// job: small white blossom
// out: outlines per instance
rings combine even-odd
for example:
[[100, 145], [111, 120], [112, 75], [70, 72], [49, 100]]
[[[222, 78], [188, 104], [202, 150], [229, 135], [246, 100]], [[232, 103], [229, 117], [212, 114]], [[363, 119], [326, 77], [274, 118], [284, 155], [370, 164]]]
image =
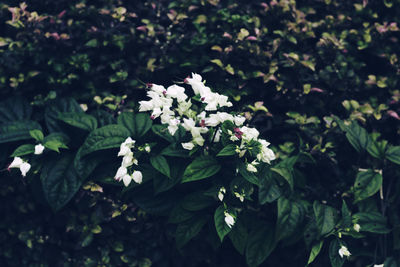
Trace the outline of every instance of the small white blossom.
[[118, 181], [121, 181], [122, 177], [127, 174], [127, 168], [122, 166], [117, 170], [117, 172], [114, 178], [114, 179]]
[[122, 145], [121, 143], [120, 150], [118, 153], [118, 156], [124, 156], [131, 152], [131, 149], [123, 143]]
[[233, 216], [226, 211], [224, 212], [225, 218], [225, 220], [224, 218], [226, 224], [227, 224], [229, 228], [233, 228], [231, 227], [235, 224], [235, 220]]
[[245, 117], [241, 116], [235, 116], [234, 118], [234, 122], [236, 126], [242, 126], [246, 119]]
[[123, 158], [121, 166], [126, 167], [132, 166], [134, 164], [135, 160], [134, 159], [133, 154], [134, 153], [130, 152], [126, 154]]
[[126, 187], [129, 186], [130, 182], [131, 184], [132, 178], [129, 174], [125, 174], [122, 178], [123, 182]]
[[221, 201], [223, 201], [224, 197], [224, 195], [226, 192], [226, 191], [225, 187], [221, 187], [218, 193], [218, 199]]
[[192, 150], [194, 148], [194, 144], [191, 142], [186, 142], [188, 143], [183, 143], [181, 144], [184, 149], [188, 150]]
[[244, 126], [240, 128], [240, 130], [243, 134], [242, 133], [242, 138], [247, 141], [254, 140], [256, 140], [258, 138], [259, 134], [258, 130], [254, 128], [251, 128]]
[[139, 101], [140, 106], [139, 107], [139, 112], [143, 112], [153, 110], [153, 101], [149, 100], [150, 101]]
[[257, 172], [257, 168], [254, 166], [256, 165], [254, 161], [252, 163], [248, 163], [246, 169], [248, 170], [246, 171], [253, 172], [255, 172], [253, 173]]
[[374, 266], [372, 267], [384, 267], [384, 263], [380, 264], [374, 264]]
[[167, 90], [167, 96], [174, 98], [176, 98], [178, 102], [181, 102], [186, 100], [187, 99], [187, 95], [185, 93], [185, 88], [182, 87], [177, 85], [171, 85], [173, 86], [169, 86]]
[[28, 162], [23, 162], [20, 167], [20, 170], [23, 177], [24, 175], [24, 178], [29, 170], [30, 170], [31, 166]]
[[141, 184], [142, 182], [143, 177], [141, 172], [139, 171], [134, 171], [131, 176], [132, 180], [134, 180], [136, 183]]
[[21, 164], [25, 161], [21, 160], [23, 159], [19, 157], [14, 157], [13, 161], [11, 163], [8, 167], [9, 168], [20, 168]]
[[358, 224], [354, 224], [353, 228], [356, 232], [360, 232], [361, 226]]
[[146, 144], [144, 148], [147, 153], [150, 153], [151, 152], [151, 148], [149, 144]]
[[42, 144], [39, 144], [35, 146], [35, 150], [34, 154], [37, 155], [38, 155], [42, 154], [45, 148]]
[[244, 202], [244, 194], [242, 194], [238, 192], [234, 192], [235, 197], [240, 198], [238, 199], [242, 202]]
[[271, 149], [267, 148], [270, 143], [265, 140], [261, 139], [257, 140], [260, 142], [261, 146], [261, 150], [257, 157], [258, 160], [269, 164], [270, 162], [271, 161], [276, 159], [276, 157], [274, 153]]
[[343, 258], [343, 256], [349, 257], [351, 254], [348, 249], [347, 247], [343, 246], [342, 245], [338, 252], [341, 258]]

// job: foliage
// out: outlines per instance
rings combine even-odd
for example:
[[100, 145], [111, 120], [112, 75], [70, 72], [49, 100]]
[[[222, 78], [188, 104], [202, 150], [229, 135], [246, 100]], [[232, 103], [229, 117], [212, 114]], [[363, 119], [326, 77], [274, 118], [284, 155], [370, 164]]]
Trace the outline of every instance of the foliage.
[[[131, 265], [180, 266], [246, 264], [250, 266], [304, 266], [308, 263], [313, 266], [398, 265], [399, 236], [398, 183], [400, 156], [399, 135], [398, 40], [399, 6], [393, 1], [271, 1], [264, 3], [245, 1], [177, 1], [125, 2], [113, 0], [95, 1], [26, 1], [26, 5], [5, 0], [0, 5], [0, 96], [0, 168], [7, 168], [13, 157], [27, 158], [32, 167], [23, 179], [16, 170], [1, 172], [2, 183], [1, 190], [5, 217], [1, 222], [3, 244], [16, 244], [1, 248], [0, 265], [46, 264], [50, 266], [69, 261], [72, 265], [121, 265], [128, 261]], [[230, 97], [235, 110], [245, 115], [250, 126], [256, 127], [271, 144], [277, 158], [272, 164], [257, 166], [256, 176], [239, 163], [237, 173], [228, 173], [236, 162], [235, 146], [228, 142], [209, 153], [208, 158], [195, 159], [203, 150], [192, 153], [180, 147], [181, 139], [189, 143], [188, 135], [169, 135], [165, 128], [155, 125], [138, 112], [139, 100], [145, 99], [146, 81], [158, 84], [183, 83], [186, 74], [192, 71], [201, 73], [213, 90]], [[144, 151], [136, 151], [143, 178], [143, 184], [133, 183], [125, 190], [113, 178], [121, 161], [116, 155], [121, 143], [131, 136]], [[224, 211], [229, 211], [236, 221], [232, 228], [227, 228]], [[338, 251], [346, 245], [352, 256], [341, 258]], [[218, 198], [222, 184], [225, 188], [226, 206]], [[32, 154], [39, 143], [45, 147], [43, 155]], [[42, 257], [49, 248], [54, 249], [54, 256]], [[215, 166], [206, 176], [198, 170]], [[156, 254], [153, 247], [169, 249]], [[146, 142], [151, 148], [151, 153], [144, 152]], [[171, 248], [174, 241], [179, 249]]]

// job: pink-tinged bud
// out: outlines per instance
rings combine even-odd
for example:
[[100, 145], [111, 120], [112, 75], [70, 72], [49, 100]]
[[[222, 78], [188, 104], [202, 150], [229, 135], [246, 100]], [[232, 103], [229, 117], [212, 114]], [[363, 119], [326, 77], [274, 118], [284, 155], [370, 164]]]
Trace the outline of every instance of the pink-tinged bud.
[[146, 87], [148, 88], [152, 88], [153, 84], [151, 83], [146, 83]]
[[261, 3], [260, 5], [265, 9], [269, 8], [268, 4], [266, 3]]
[[155, 118], [154, 114], [153, 116], [152, 114], [150, 117], [151, 120], [154, 120]]
[[137, 30], [140, 31], [146, 32], [147, 30], [147, 26], [143, 25], [141, 26], [136, 27]]
[[189, 77], [188, 77], [184, 79], [184, 83], [188, 83], [188, 78], [191, 78]]
[[311, 91], [321, 93], [323, 93], [325, 91], [319, 88], [314, 87], [309, 90]]
[[50, 35], [56, 40], [60, 40], [60, 37], [58, 33], [51, 33]]
[[232, 39], [232, 35], [228, 34], [230, 33], [224, 32], [223, 37], [225, 37], [231, 39]]
[[50, 20], [51, 25], [52, 24], [56, 23], [55, 22], [55, 21], [52, 17]]
[[398, 114], [394, 111], [392, 110], [388, 110], [387, 112], [389, 116], [390, 116], [398, 120], [400, 120], [400, 118]]
[[156, 9], [156, 5], [157, 4], [153, 3], [151, 5], [153, 9]]
[[60, 18], [61, 18], [66, 14], [66, 10], [64, 10], [60, 12], [57, 17]]
[[388, 103], [391, 105], [396, 104], [398, 102], [396, 100], [392, 100]]
[[344, 53], [348, 53], [348, 50], [347, 49], [343, 49], [342, 52]]
[[165, 97], [167, 95], [167, 91], [165, 90], [162, 92]]
[[203, 118], [200, 122], [200, 126], [203, 128], [206, 127], [205, 121]]
[[271, 0], [273, 1], [270, 1], [270, 5], [271, 7], [277, 5], [278, 4], [275, 0]]
[[192, 5], [190, 7], [189, 5], [188, 11], [190, 12], [196, 9], [198, 9], [198, 6]]
[[240, 139], [242, 138], [242, 135], [238, 133], [233, 134], [236, 136], [234, 137], [238, 137], [236, 138]]
[[246, 40], [255, 41], [257, 40], [257, 37], [253, 36], [248, 36], [246, 39]]
[[205, 99], [205, 97], [201, 97], [201, 101], [204, 101]]

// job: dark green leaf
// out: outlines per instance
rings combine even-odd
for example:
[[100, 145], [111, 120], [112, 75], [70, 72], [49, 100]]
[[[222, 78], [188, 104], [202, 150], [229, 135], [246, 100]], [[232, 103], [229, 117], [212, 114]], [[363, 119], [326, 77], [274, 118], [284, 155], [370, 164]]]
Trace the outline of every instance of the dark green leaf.
[[221, 242], [222, 242], [224, 238], [231, 230], [231, 228], [226, 224], [225, 219], [225, 213], [224, 215], [225, 209], [223, 205], [220, 205], [216, 210], [214, 214], [214, 221], [217, 233], [219, 237]]
[[58, 98], [57, 99], [47, 105], [45, 111], [45, 122], [47, 127], [50, 132], [62, 132], [63, 129], [60, 127], [58, 117], [60, 113], [67, 112], [84, 112], [74, 98]]
[[247, 240], [246, 253], [246, 261], [248, 265], [252, 267], [254, 266], [258, 266], [266, 260], [275, 247], [276, 243], [274, 239], [274, 234], [275, 234], [273, 226], [269, 224], [265, 223], [261, 225], [263, 226], [258, 227], [252, 231], [250, 233]]
[[239, 253], [243, 255], [245, 253], [246, 245], [247, 245], [248, 233], [245, 223], [239, 218], [238, 218], [234, 226], [230, 232], [229, 232], [228, 236], [232, 242], [232, 243]]
[[285, 167], [273, 167], [275, 168], [271, 168], [271, 171], [275, 172], [285, 179], [290, 187], [292, 191], [294, 187], [293, 175], [290, 169]]
[[151, 165], [157, 170], [164, 175], [170, 178], [171, 178], [170, 169], [170, 168], [167, 161], [164, 156], [159, 155], [150, 158]]
[[210, 206], [215, 202], [212, 198], [205, 196], [203, 192], [196, 192], [186, 196], [183, 200], [181, 204], [181, 206], [185, 209], [189, 211], [196, 211], [204, 209]]
[[90, 115], [84, 113], [78, 112], [80, 113], [74, 112], [62, 112], [64, 113], [59, 113], [58, 119], [74, 127], [76, 127], [90, 132], [91, 131], [95, 130], [97, 127], [97, 122], [96, 118]]
[[30, 131], [36, 129], [41, 130], [41, 126], [36, 122], [27, 120], [28, 121], [17, 121], [4, 123], [0, 125], [0, 144], [2, 143], [6, 143], [16, 141], [31, 139]]
[[247, 172], [246, 165], [243, 163], [241, 163], [239, 167], [239, 172], [243, 177], [244, 178], [249, 182], [258, 186], [259, 185], [259, 181], [256, 175], [248, 171]]
[[273, 177], [275, 173], [273, 173], [269, 170], [265, 169], [265, 170], [260, 171], [260, 177], [259, 194], [258, 196], [259, 202], [262, 206], [263, 205], [267, 203], [271, 203], [280, 197], [282, 193], [281, 192], [280, 188], [277, 183]]
[[169, 215], [168, 222], [171, 223], [175, 223], [175, 224], [183, 222], [190, 219], [190, 218], [194, 217], [196, 213], [192, 212], [189, 211], [181, 207], [181, 205], [176, 205]]
[[204, 179], [214, 175], [219, 172], [219, 171], [221, 167], [217, 161], [213, 157], [209, 156], [201, 156], [197, 158], [186, 168], [183, 178], [182, 183], [193, 181]]
[[56, 211], [62, 208], [74, 195], [78, 190], [81, 184], [81, 182], [73, 166], [73, 161], [74, 157], [70, 154], [67, 154], [62, 157], [58, 157], [45, 163], [41, 174], [41, 178], [43, 186], [43, 191], [46, 198], [50, 206]]
[[236, 145], [234, 144], [230, 144], [226, 146], [216, 155], [219, 156], [228, 156], [235, 155], [236, 153]]
[[386, 154], [386, 158], [392, 162], [396, 164], [400, 165], [400, 146], [390, 146], [387, 151]]
[[130, 133], [126, 128], [120, 125], [108, 125], [101, 128], [95, 130], [89, 134], [81, 148], [81, 155], [82, 157], [86, 155], [96, 151], [114, 148], [119, 148], [121, 143], [123, 143]]
[[31, 144], [25, 144], [20, 146], [12, 153], [11, 157], [19, 157], [30, 154], [33, 154], [35, 150], [35, 146]]
[[367, 170], [369, 171], [362, 171], [358, 173], [354, 184], [354, 194], [355, 200], [353, 201], [357, 202], [369, 197], [377, 193], [382, 185], [383, 180], [382, 175], [372, 170]]
[[67, 145], [69, 141], [69, 137], [66, 135], [62, 133], [51, 133], [51, 134], [47, 136], [43, 139], [43, 143], [45, 147], [51, 150], [58, 152], [60, 148], [68, 149], [68, 147]]
[[360, 212], [353, 215], [353, 220], [355, 220], [360, 226], [360, 231], [375, 233], [384, 234], [389, 233], [390, 231], [387, 227], [387, 219], [379, 213], [377, 212]]
[[337, 239], [333, 239], [330, 243], [329, 250], [329, 256], [332, 267], [341, 267], [344, 263], [345, 261], [345, 257], [341, 258], [339, 254], [339, 251], [341, 247], [341, 245], [338, 241]]
[[317, 201], [315, 201], [313, 205], [314, 214], [315, 216], [317, 225], [321, 236], [324, 236], [328, 234], [333, 230], [336, 223], [336, 218], [337, 214], [336, 210], [332, 207], [322, 204], [321, 204]]
[[153, 125], [152, 127], [152, 131], [157, 135], [168, 141], [170, 143], [176, 143], [181, 142], [181, 141], [184, 137], [186, 135], [186, 131], [181, 125], [175, 133], [174, 136], [171, 135], [168, 130], [167, 126], [163, 125]]
[[206, 223], [208, 218], [204, 217], [197, 217], [197, 216], [193, 218], [178, 225], [175, 235], [177, 247], [180, 248], [182, 247], [189, 241], [198, 234]]
[[320, 252], [322, 248], [323, 244], [323, 240], [322, 240], [318, 242], [313, 245], [311, 250], [307, 265], [308, 265], [313, 262]]
[[383, 264], [384, 267], [398, 267], [400, 266], [400, 262], [393, 257], [389, 257], [388, 259], [387, 257]]
[[342, 207], [341, 211], [342, 217], [342, 227], [347, 228], [351, 227], [352, 223], [351, 218], [351, 214], [349, 210], [345, 201], [343, 199], [342, 203]]
[[290, 201], [282, 196], [278, 201], [277, 208], [278, 210], [278, 214], [276, 230], [276, 241], [287, 238], [293, 234], [297, 229], [299, 225], [303, 220], [303, 216], [304, 216], [302, 208], [298, 203]]
[[37, 141], [42, 142], [44, 138], [43, 132], [40, 130], [34, 129], [36, 130], [33, 130], [29, 131], [30, 134], [32, 138], [33, 138]]
[[128, 112], [122, 112], [118, 117], [118, 124], [123, 126], [129, 130], [131, 135], [133, 139], [138, 139], [145, 135], [152, 126], [152, 121], [147, 113], [138, 113], [136, 114]]
[[12, 97], [0, 102], [0, 123], [12, 122], [22, 120], [26, 120], [30, 119], [32, 112], [32, 108], [28, 102], [24, 99], [20, 97]]
[[173, 144], [172, 144], [168, 146], [161, 151], [160, 155], [166, 156], [177, 157], [185, 158], [189, 157], [189, 155], [188, 150], [186, 150], [178, 147], [181, 145]]

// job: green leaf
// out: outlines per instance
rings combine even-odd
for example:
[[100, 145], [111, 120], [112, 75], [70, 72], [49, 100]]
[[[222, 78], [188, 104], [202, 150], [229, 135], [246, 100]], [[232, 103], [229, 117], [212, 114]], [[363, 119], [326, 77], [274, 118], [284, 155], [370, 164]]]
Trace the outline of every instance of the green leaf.
[[352, 225], [351, 214], [349, 210], [345, 201], [343, 199], [342, 203], [342, 207], [341, 211], [342, 217], [342, 227], [347, 228], [351, 227]]
[[318, 201], [314, 201], [313, 208], [316, 220], [317, 225], [321, 236], [324, 236], [328, 234], [334, 229], [336, 222], [336, 211], [334, 208], [327, 205], [320, 204]]
[[386, 158], [392, 162], [396, 164], [400, 165], [400, 146], [390, 146], [387, 151], [386, 154]]
[[36, 130], [33, 130], [29, 131], [29, 132], [31, 136], [31, 137], [40, 142], [42, 142], [44, 138], [43, 132], [40, 130], [34, 129]]
[[255, 266], [259, 266], [260, 264], [266, 260], [275, 247], [276, 243], [274, 239], [274, 230], [273, 226], [267, 223], [263, 223], [258, 227], [250, 232], [247, 240], [246, 253], [246, 260], [247, 264], [251, 267]]
[[0, 125], [0, 144], [2, 143], [6, 143], [16, 141], [31, 139], [30, 131], [36, 129], [37, 129], [41, 130], [41, 126], [36, 122], [28, 120], [24, 120], [26, 121], [17, 121], [4, 123]]
[[358, 173], [354, 184], [354, 195], [355, 199], [354, 202], [356, 203], [377, 193], [382, 185], [383, 180], [382, 175], [372, 170], [367, 170], [369, 171], [363, 171]]
[[58, 117], [60, 113], [67, 112], [83, 112], [83, 111], [77, 102], [74, 98], [57, 98], [57, 99], [49, 103], [46, 107], [44, 116], [46, 125], [49, 131], [52, 132], [61, 132], [64, 130], [60, 127]]
[[259, 185], [259, 181], [256, 175], [248, 171], [247, 172], [246, 165], [243, 163], [242, 162], [239, 166], [239, 172], [243, 177], [244, 178], [249, 182], [258, 186]]
[[242, 256], [245, 252], [246, 246], [247, 245], [248, 233], [246, 226], [243, 221], [239, 218], [238, 218], [234, 226], [228, 235], [233, 245]]
[[196, 192], [188, 195], [182, 200], [181, 205], [183, 208], [189, 211], [198, 211], [206, 208], [212, 205], [215, 201], [211, 198], [204, 195], [204, 192]]
[[272, 171], [278, 174], [285, 179], [292, 191], [294, 187], [293, 175], [290, 169], [285, 167], [273, 167], [275, 168], [271, 168], [271, 172]]
[[[368, 153], [372, 156], [378, 159], [384, 159], [385, 155], [385, 152], [387, 145], [388, 142], [385, 140], [383, 140], [379, 142], [371, 138], [367, 148]], [[399, 158], [399, 164], [400, 162], [400, 157]], [[399, 151], [399, 156], [400, 156], [400, 152]]]
[[333, 239], [330, 243], [329, 250], [329, 256], [331, 264], [332, 267], [340, 267], [344, 264], [345, 260], [345, 255], [342, 259], [339, 254], [339, 250], [341, 247], [341, 245], [337, 239]]
[[352, 218], [360, 225], [360, 231], [382, 234], [384, 234], [391, 232], [390, 231], [387, 227], [387, 221], [386, 217], [382, 216], [380, 213], [371, 211], [372, 212], [361, 212], [354, 214]]
[[230, 144], [226, 146], [216, 155], [219, 156], [231, 156], [236, 154], [236, 145], [234, 144]]
[[60, 120], [74, 127], [76, 127], [90, 132], [91, 131], [96, 129], [97, 127], [97, 122], [96, 118], [90, 115], [84, 113], [70, 112], [62, 112], [64, 113], [59, 113], [58, 118]]
[[313, 262], [320, 252], [322, 248], [323, 244], [323, 240], [319, 241], [319, 242], [314, 244], [311, 250], [307, 265], [308, 265]]
[[28, 102], [23, 98], [19, 97], [12, 97], [7, 99], [0, 102], [0, 123], [12, 122], [22, 120], [26, 120], [30, 119], [32, 112], [32, 108]]
[[225, 213], [224, 215], [225, 209], [223, 205], [220, 205], [216, 210], [214, 214], [214, 221], [217, 233], [219, 237], [221, 242], [222, 242], [224, 238], [231, 230], [231, 228], [226, 224], [225, 219]]
[[398, 267], [400, 266], [400, 262], [394, 258], [392, 257], [388, 257], [390, 258], [386, 258], [386, 260], [384, 262], [383, 266], [386, 267]]
[[201, 217], [197, 216], [193, 218], [178, 225], [175, 233], [176, 243], [178, 248], [182, 248], [185, 244], [198, 234], [206, 223], [207, 221], [207, 217]]
[[89, 134], [81, 148], [81, 157], [82, 157], [96, 151], [114, 148], [119, 148], [121, 143], [123, 143], [130, 133], [126, 128], [120, 125], [108, 125], [101, 128], [95, 130]]
[[45, 147], [51, 150], [55, 151], [59, 153], [59, 149], [61, 148], [68, 149], [68, 147], [67, 145], [69, 141], [69, 137], [67, 135], [60, 133], [51, 133], [51, 134], [47, 136], [43, 139], [43, 143]]
[[145, 135], [152, 126], [152, 121], [147, 113], [139, 113], [135, 114], [130, 112], [122, 112], [118, 117], [118, 124], [123, 126], [130, 131], [130, 133], [133, 139], [138, 139]]
[[279, 198], [277, 206], [278, 212], [276, 231], [276, 241], [290, 237], [297, 229], [299, 225], [303, 220], [304, 214], [301, 205], [295, 202], [290, 201], [283, 197]]
[[188, 158], [189, 156], [188, 150], [186, 150], [178, 147], [181, 145], [176, 144], [172, 144], [168, 146], [161, 151], [160, 155], [174, 157]]
[[184, 137], [186, 135], [186, 131], [181, 125], [175, 133], [173, 137], [169, 132], [166, 125], [153, 125], [152, 127], [152, 131], [157, 135], [168, 141], [170, 143], [177, 143], [181, 141]]
[[214, 175], [219, 172], [219, 171], [221, 167], [217, 161], [213, 157], [209, 156], [200, 156], [195, 159], [191, 164], [189, 164], [185, 170], [184, 175], [182, 181], [182, 183], [194, 181], [204, 179]]
[[46, 199], [51, 207], [56, 211], [60, 209], [69, 202], [69, 201], [75, 194], [78, 190], [81, 184], [81, 182], [74, 168], [72, 167], [74, 158], [72, 154], [64, 154], [63, 157], [58, 157], [45, 162], [41, 174], [41, 179], [43, 187], [43, 191]]
[[169, 166], [167, 161], [164, 156], [159, 155], [150, 158], [151, 165], [158, 171], [168, 177], [171, 178], [171, 175]]
[[359, 125], [356, 121], [352, 121], [352, 123], [348, 126], [343, 123], [339, 125], [344, 128], [341, 129], [346, 132], [346, 136], [351, 145], [359, 152], [363, 150], [367, 149], [370, 139], [367, 131]]
[[258, 199], [260, 204], [263, 205], [267, 203], [271, 203], [273, 202], [280, 197], [282, 193], [280, 188], [275, 180], [273, 176], [278, 174], [273, 173], [267, 169], [265, 168], [265, 169], [260, 171], [260, 178]]
[[168, 222], [171, 223], [176, 223], [174, 224], [180, 223], [186, 221], [195, 216], [196, 213], [192, 212], [189, 211], [181, 207], [181, 205], [178, 205], [174, 207], [169, 215]]
[[31, 144], [25, 144], [20, 146], [12, 153], [11, 157], [18, 157], [30, 154], [33, 154], [35, 150], [35, 146]]

